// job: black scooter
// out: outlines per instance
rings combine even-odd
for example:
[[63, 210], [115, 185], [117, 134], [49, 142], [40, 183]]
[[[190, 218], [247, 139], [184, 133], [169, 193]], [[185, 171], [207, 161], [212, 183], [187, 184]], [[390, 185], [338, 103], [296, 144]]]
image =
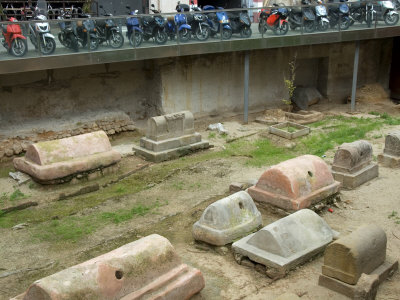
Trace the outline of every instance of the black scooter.
[[159, 11], [155, 9], [155, 7], [153, 3], [151, 6], [151, 11], [156, 15], [154, 16], [144, 16], [142, 19], [143, 39], [147, 42], [150, 38], [154, 38], [155, 43], [160, 44], [164, 44], [167, 42], [168, 36], [165, 30], [165, 26], [166, 22], [164, 18], [161, 16]]
[[[96, 27], [97, 37], [99, 41], [99, 45], [105, 42], [113, 48], [121, 48], [124, 43], [124, 38], [119, 27], [115, 23], [113, 19], [104, 19], [96, 21]], [[98, 6], [103, 10], [103, 16], [107, 16], [111, 17], [113, 15], [106, 13], [102, 5]]]
[[[289, 25], [292, 30], [299, 28], [303, 25], [304, 29], [304, 32], [309, 33], [313, 33], [316, 29], [316, 17], [313, 10], [313, 7], [308, 7], [310, 6], [304, 7], [305, 6], [301, 7], [295, 7], [290, 10], [288, 19]], [[310, 1], [308, 0], [302, 0], [302, 5], [310, 5]]]
[[241, 38], [247, 38], [251, 37], [252, 33], [251, 26], [251, 22], [247, 9], [242, 11], [228, 12], [228, 17], [230, 21], [230, 25], [233, 33], [240, 33]]
[[205, 41], [209, 38], [211, 31], [210, 26], [207, 22], [207, 18], [206, 17], [202, 12], [200, 8], [194, 6], [194, 1], [192, 0], [191, 3], [191, 10], [195, 13], [187, 15], [188, 23], [191, 26], [192, 30], [192, 34], [200, 41]]

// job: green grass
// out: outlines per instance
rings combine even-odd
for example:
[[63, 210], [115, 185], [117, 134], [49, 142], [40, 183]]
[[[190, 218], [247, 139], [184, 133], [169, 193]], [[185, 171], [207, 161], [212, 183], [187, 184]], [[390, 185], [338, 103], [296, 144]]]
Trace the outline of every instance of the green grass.
[[12, 201], [23, 199], [27, 197], [27, 196], [18, 189], [15, 189], [11, 195], [10, 194], [9, 200]]
[[214, 132], [210, 132], [208, 136], [209, 139], [215, 138], [216, 137], [216, 133]]

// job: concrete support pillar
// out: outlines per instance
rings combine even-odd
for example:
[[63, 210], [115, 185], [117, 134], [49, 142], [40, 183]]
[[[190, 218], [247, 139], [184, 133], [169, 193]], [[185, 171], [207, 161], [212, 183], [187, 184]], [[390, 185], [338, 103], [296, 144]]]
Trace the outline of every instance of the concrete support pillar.
[[360, 42], [358, 41], [356, 41], [356, 45], [354, 57], [353, 76], [352, 88], [351, 99], [351, 112], [354, 112], [355, 110], [355, 100], [357, 85], [358, 68], [359, 58]]
[[245, 52], [244, 69], [244, 123], [247, 124], [248, 122], [248, 108], [249, 84], [249, 52], [247, 51]]

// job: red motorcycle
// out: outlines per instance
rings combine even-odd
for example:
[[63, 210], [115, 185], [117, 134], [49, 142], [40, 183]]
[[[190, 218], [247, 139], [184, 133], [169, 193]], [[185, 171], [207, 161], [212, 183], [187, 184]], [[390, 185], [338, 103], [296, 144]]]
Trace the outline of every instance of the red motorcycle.
[[[2, 33], [4, 38], [2, 41], [3, 46], [7, 49], [9, 53], [17, 57], [21, 57], [25, 55], [28, 49], [26, 37], [22, 35], [22, 33], [20, 25], [14, 24], [2, 24]], [[17, 22], [16, 18], [12, 17], [8, 20], [11, 22]]]
[[260, 34], [264, 34], [269, 27], [276, 35], [285, 35], [288, 31], [289, 28], [287, 19], [288, 13], [288, 9], [285, 7], [280, 7], [276, 4], [273, 4], [275, 7], [271, 9], [263, 9], [260, 14], [259, 19], [259, 26], [258, 31], [259, 29]]

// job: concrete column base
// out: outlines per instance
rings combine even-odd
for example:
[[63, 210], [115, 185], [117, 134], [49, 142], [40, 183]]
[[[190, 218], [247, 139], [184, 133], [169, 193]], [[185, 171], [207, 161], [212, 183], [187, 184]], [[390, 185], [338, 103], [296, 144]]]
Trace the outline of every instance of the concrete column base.
[[336, 171], [332, 171], [332, 174], [335, 180], [341, 182], [343, 188], [348, 189], [353, 189], [376, 177], [378, 177], [379, 171], [378, 165], [375, 163], [371, 163], [371, 164], [360, 170], [356, 172], [351, 174], [349, 173], [340, 172]]

